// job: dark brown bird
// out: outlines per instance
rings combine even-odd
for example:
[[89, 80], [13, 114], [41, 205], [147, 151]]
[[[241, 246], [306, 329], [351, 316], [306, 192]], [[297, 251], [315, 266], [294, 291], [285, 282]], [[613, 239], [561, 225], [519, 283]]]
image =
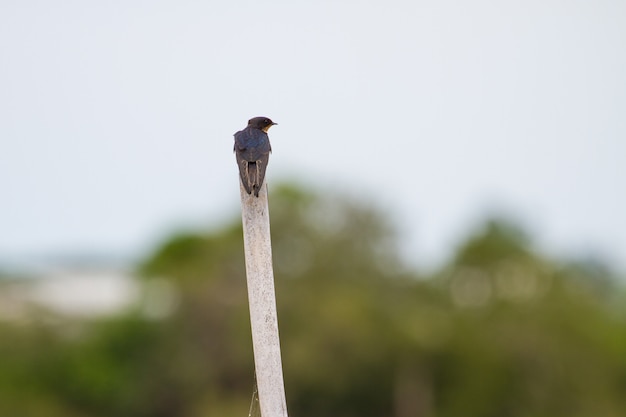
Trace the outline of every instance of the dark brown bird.
[[248, 194], [254, 193], [257, 198], [264, 180], [265, 174], [271, 151], [271, 147], [267, 133], [268, 129], [276, 123], [266, 117], [256, 117], [249, 120], [246, 128], [234, 134], [234, 150], [240, 174], [241, 181]]

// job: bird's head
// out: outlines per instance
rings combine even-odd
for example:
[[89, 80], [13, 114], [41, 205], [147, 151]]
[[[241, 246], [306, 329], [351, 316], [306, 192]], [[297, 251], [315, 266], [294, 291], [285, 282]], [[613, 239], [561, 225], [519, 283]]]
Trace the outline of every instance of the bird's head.
[[277, 124], [278, 123], [275, 123], [270, 119], [266, 117], [254, 117], [248, 121], [248, 127], [256, 128], [265, 131], [263, 132], [267, 132], [270, 127]]

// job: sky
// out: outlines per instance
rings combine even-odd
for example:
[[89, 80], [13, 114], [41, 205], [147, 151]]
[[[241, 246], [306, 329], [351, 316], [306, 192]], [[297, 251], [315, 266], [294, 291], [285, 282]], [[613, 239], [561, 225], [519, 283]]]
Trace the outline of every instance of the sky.
[[269, 130], [273, 148], [267, 179], [270, 186], [287, 179], [347, 193], [382, 208], [398, 226], [407, 258], [417, 265], [433, 266], [447, 259], [460, 239], [488, 215], [501, 212], [520, 220], [543, 250], [560, 257], [598, 255], [626, 272], [626, 3], [620, 0], [430, 1], [281, 0], [216, 2], [210, 1], [111, 0], [106, 2], [2, 0], [0, 10], [0, 262], [27, 262], [40, 256], [75, 253], [145, 254], [177, 228], [214, 226], [240, 216], [237, 169], [232, 151], [233, 136], [252, 116], [269, 116], [279, 125]]

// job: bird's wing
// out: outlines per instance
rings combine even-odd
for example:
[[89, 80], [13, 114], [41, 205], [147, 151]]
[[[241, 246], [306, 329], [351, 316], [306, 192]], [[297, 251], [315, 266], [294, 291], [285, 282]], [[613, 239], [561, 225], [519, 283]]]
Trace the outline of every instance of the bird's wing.
[[257, 161], [263, 156], [269, 154], [271, 150], [268, 137], [266, 133], [258, 129], [246, 129], [243, 131], [235, 134], [235, 151], [244, 159], [251, 162]]
[[262, 131], [255, 128], [251, 135], [254, 137], [255, 159], [259, 160], [263, 157], [267, 156], [271, 151], [271, 147], [269, 139], [267, 133]]
[[244, 151], [247, 147], [247, 135], [245, 130], [241, 131], [239, 131], [234, 134], [234, 151]]
[[269, 153], [266, 153], [260, 157], [257, 161], [257, 164], [256, 162], [258, 173], [257, 171], [258, 178], [257, 187], [259, 190], [264, 181], [267, 165], [269, 161]]

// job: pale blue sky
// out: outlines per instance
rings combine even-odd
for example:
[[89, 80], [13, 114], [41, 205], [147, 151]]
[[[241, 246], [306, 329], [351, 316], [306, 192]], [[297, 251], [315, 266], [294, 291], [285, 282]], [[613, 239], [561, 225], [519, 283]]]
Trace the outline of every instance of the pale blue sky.
[[0, 259], [27, 259], [32, 255], [75, 252], [142, 252], [178, 226], [210, 224], [239, 215], [238, 178], [232, 150], [232, 136], [252, 116], [267, 115], [280, 124], [269, 132], [274, 150], [268, 171], [269, 184], [292, 177], [323, 187], [349, 189], [389, 211], [401, 226], [408, 254], [416, 264], [430, 265], [445, 258], [456, 241], [491, 210], [510, 211], [528, 225], [540, 245], [553, 254], [570, 255], [598, 252], [622, 268], [626, 268], [626, 3], [620, 0], [432, 1], [109, 1], [105, 2], [5, 0], [0, 3]]

